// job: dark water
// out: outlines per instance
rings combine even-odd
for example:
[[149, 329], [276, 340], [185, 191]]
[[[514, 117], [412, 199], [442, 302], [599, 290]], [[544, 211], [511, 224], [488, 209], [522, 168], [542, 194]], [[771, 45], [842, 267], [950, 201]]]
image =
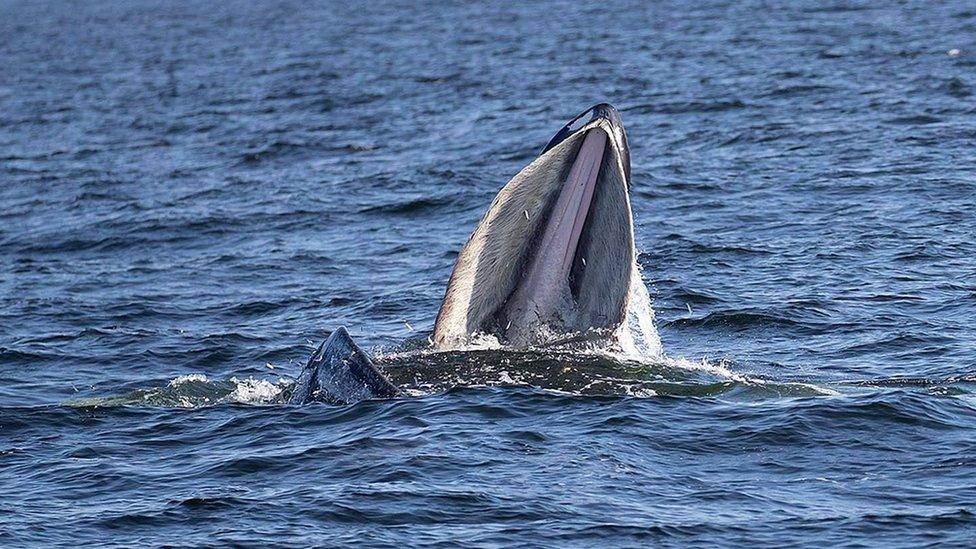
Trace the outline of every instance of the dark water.
[[[615, 546], [652, 544], [926, 545], [976, 543], [976, 94], [976, 9], [969, 2], [762, 2], [543, 4], [534, 5], [265, 3], [2, 2], [0, 11], [0, 545], [306, 544]], [[618, 105], [631, 138], [639, 256], [668, 359], [622, 364], [593, 356], [431, 355], [422, 351], [456, 252], [498, 189], [534, 155], [564, 120], [600, 99]], [[278, 405], [315, 343], [343, 324], [417, 397], [340, 408]]]

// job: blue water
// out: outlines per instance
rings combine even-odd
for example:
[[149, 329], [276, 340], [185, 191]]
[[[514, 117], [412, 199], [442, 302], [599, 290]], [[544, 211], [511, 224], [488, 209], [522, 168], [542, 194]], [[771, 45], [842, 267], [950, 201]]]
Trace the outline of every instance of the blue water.
[[[1, 545], [256, 545], [553, 546], [716, 545], [871, 546], [973, 545], [976, 541], [976, 54], [976, 9], [968, 2], [678, 2], [550, 2], [537, 4], [236, 2], [1, 2], [0, 17], [0, 537]], [[601, 99], [619, 107], [633, 150], [633, 202], [640, 259], [666, 357], [635, 363], [602, 358], [495, 353], [431, 355], [424, 348], [456, 253], [499, 188], [532, 158], [565, 120]], [[314, 344], [343, 324], [414, 397], [342, 407], [281, 405]]]

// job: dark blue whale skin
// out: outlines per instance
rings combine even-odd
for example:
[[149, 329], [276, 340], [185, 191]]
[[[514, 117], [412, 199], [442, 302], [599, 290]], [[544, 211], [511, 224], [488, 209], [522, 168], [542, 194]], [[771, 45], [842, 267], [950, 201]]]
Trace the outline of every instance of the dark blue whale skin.
[[365, 400], [393, 398], [402, 393], [381, 373], [374, 366], [366, 353], [357, 346], [344, 327], [338, 327], [311, 357], [302, 372], [289, 401], [292, 405], [301, 405], [316, 402], [338, 405], [351, 404]]

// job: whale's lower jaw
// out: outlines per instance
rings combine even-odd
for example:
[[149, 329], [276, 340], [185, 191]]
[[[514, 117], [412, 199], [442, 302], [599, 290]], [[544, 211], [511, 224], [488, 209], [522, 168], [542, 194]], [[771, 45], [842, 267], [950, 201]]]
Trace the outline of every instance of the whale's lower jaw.
[[618, 138], [622, 131], [615, 119], [596, 118], [548, 150], [514, 177], [500, 192], [458, 256], [436, 323], [433, 339], [434, 347], [441, 350], [463, 348], [487, 335], [505, 347], [532, 347], [595, 334], [611, 337], [625, 320], [631, 282], [636, 272], [633, 226], [628, 190], [626, 141]]

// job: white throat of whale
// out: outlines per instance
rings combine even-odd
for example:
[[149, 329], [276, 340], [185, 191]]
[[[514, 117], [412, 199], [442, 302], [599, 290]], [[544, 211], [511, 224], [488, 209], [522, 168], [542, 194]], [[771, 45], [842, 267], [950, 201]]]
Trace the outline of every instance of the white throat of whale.
[[518, 348], [544, 346], [575, 338], [613, 337], [624, 324], [634, 281], [639, 281], [635, 260], [633, 225], [629, 196], [629, 153], [622, 127], [612, 107], [606, 106], [612, 115], [595, 115], [590, 121], [552, 146], [521, 171], [500, 191], [458, 256], [435, 326], [433, 341], [435, 348], [443, 350], [467, 347], [475, 337], [491, 336], [504, 346]]

